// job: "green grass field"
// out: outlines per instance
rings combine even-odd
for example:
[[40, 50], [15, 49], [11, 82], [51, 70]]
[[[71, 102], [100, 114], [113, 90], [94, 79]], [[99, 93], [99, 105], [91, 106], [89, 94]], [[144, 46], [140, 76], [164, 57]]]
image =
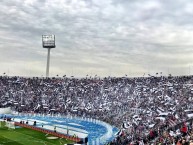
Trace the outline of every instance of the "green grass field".
[[63, 145], [67, 143], [73, 143], [72, 141], [64, 139], [47, 139], [48, 136], [51, 136], [43, 133], [32, 130], [25, 128], [7, 129], [9, 128], [5, 127], [5, 123], [3, 122], [1, 123], [0, 132], [0, 145]]

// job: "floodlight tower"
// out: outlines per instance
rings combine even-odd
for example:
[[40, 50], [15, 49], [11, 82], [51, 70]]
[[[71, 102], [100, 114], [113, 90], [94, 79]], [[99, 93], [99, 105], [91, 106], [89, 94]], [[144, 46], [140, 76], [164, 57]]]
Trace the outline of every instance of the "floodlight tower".
[[55, 44], [55, 35], [42, 35], [42, 44], [43, 48], [47, 48], [48, 49], [47, 60], [46, 75], [46, 77], [49, 77], [49, 72], [50, 58], [50, 52], [51, 48], [55, 48], [56, 47]]

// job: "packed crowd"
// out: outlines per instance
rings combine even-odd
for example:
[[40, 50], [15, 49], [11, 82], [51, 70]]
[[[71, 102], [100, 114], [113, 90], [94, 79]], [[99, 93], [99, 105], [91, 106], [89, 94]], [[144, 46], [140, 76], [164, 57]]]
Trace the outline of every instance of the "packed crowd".
[[150, 129], [155, 129], [160, 130], [165, 127], [170, 127], [189, 118], [185, 110], [189, 110], [193, 109], [193, 104], [191, 103], [193, 100], [193, 76], [166, 76], [154, 76], [134, 78], [123, 77], [119, 78], [111, 77], [101, 78], [97, 77], [81, 78], [68, 77], [64, 76], [63, 78], [41, 78], [33, 77], [35, 78], [16, 77], [0, 76], [0, 108], [11, 106], [13, 110], [20, 112], [39, 113], [51, 114], [54, 113], [59, 113], [63, 115], [72, 115], [95, 118], [105, 121], [121, 129], [121, 134], [125, 134], [121, 138], [119, 134], [117, 139], [111, 144], [116, 144], [116, 142], [127, 145], [130, 140], [135, 140], [143, 137], [148, 134]]
[[139, 137], [135, 139], [134, 140], [130, 138], [125, 134], [123, 132], [119, 135], [112, 141], [106, 144], [107, 145], [193, 145], [193, 118], [185, 122], [180, 123], [172, 127], [166, 128], [164, 126], [163, 130], [155, 129], [150, 129], [148, 135], [143, 137]]

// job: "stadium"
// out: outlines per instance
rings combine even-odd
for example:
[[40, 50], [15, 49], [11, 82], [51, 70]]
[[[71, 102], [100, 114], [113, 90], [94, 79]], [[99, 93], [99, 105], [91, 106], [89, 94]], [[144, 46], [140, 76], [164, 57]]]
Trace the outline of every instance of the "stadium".
[[0, 6], [0, 58], [0, 145], [193, 145], [193, 46], [193, 28], [192, 24], [193, 10], [192, 1], [172, 0], [166, 2], [161, 0], [73, 0], [2, 0]]
[[[153, 141], [160, 141], [159, 139], [165, 137], [169, 143], [171, 141], [169, 137], [177, 138], [179, 136], [187, 135], [187, 130], [191, 134], [193, 110], [192, 109], [192, 85], [193, 77], [189, 76], [175, 77], [171, 76], [167, 77], [158, 77], [120, 78], [89, 79], [63, 78], [34, 78], [12, 77], [3, 76], [5, 77], [0, 77], [1, 91], [1, 123], [13, 122], [14, 125], [7, 125], [7, 130], [2, 124], [2, 129], [10, 132], [14, 132], [22, 128], [30, 128], [24, 125], [50, 131], [49, 133], [42, 132], [49, 135], [49, 137], [56, 137], [59, 135], [51, 133], [58, 133], [66, 136], [60, 138], [73, 137], [71, 138], [66, 138], [72, 142], [81, 142], [84, 144], [117, 144], [129, 144], [130, 141], [143, 141], [145, 143]], [[92, 91], [89, 91], [86, 98], [84, 94], [86, 90], [100, 91], [96, 94], [101, 97], [98, 99], [88, 101]], [[67, 91], [69, 94], [79, 92], [79, 98], [72, 96], [65, 98], [60, 94], [65, 94]], [[6, 138], [1, 135], [2, 141], [0, 142], [6, 144]], [[47, 97], [47, 89], [49, 85], [49, 92], [51, 97]], [[105, 100], [106, 96], [111, 95], [111, 98], [108, 98], [108, 104]], [[42, 94], [37, 98], [33, 97], [36, 94]], [[9, 87], [11, 91], [6, 92], [6, 87]], [[31, 97], [22, 98], [24, 94]], [[67, 81], [68, 82], [74, 81], [76, 83], [63, 83]], [[45, 144], [49, 141], [39, 141]], [[25, 91], [32, 88], [33, 88], [33, 91]], [[9, 139], [8, 143], [15, 140]], [[185, 134], [182, 129], [182, 128], [185, 128]], [[139, 97], [142, 93], [144, 97]], [[59, 89], [62, 85], [63, 89]], [[83, 86], [80, 90], [79, 86]], [[74, 134], [77, 138], [73, 138]], [[69, 88], [69, 90], [64, 89], [65, 88]], [[164, 95], [162, 93], [164, 88]]]

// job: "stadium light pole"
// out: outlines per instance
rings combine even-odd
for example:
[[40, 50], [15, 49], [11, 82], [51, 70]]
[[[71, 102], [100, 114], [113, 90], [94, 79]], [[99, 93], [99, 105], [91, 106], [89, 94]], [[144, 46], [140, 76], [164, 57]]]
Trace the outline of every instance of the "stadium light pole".
[[51, 48], [48, 48], [47, 61], [46, 73], [46, 77], [49, 77], [49, 72], [50, 58], [50, 52]]
[[47, 60], [46, 73], [46, 77], [49, 77], [49, 73], [50, 59], [50, 52], [51, 48], [55, 48], [56, 47], [55, 44], [55, 35], [42, 35], [42, 44], [43, 48], [47, 48], [48, 49]]

